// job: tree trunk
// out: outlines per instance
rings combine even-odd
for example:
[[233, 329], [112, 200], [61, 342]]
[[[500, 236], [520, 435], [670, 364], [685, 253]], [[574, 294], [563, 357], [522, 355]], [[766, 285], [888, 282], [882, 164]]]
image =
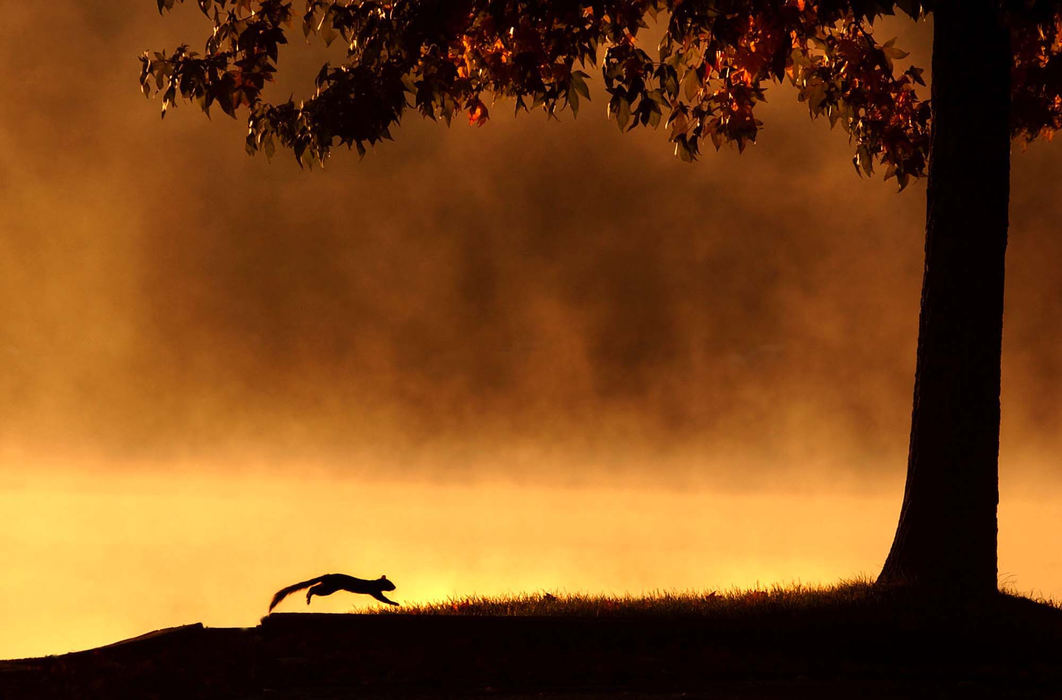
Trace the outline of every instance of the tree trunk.
[[933, 118], [927, 198], [927, 229], [912, 422], [905, 492], [897, 531], [878, 583], [913, 585], [931, 591], [979, 595], [997, 591], [997, 525], [1001, 350], [1005, 252], [1008, 222], [1010, 138], [1009, 121], [1011, 57], [1009, 35], [993, 0], [943, 0], [935, 3], [932, 94]]

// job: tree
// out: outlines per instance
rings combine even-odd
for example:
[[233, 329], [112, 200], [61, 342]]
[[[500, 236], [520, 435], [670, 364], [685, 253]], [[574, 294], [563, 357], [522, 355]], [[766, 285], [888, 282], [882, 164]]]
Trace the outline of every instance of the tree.
[[[364, 152], [391, 132], [410, 108], [433, 120], [467, 113], [470, 124], [486, 123], [492, 97], [513, 98], [517, 110], [576, 111], [589, 95], [584, 68], [600, 62], [610, 116], [622, 130], [662, 124], [680, 159], [697, 159], [706, 138], [716, 149], [729, 142], [742, 149], [758, 135], [755, 106], [765, 98], [764, 83], [790, 81], [813, 115], [843, 126], [855, 147], [854, 168], [869, 176], [879, 166], [902, 187], [928, 172], [926, 249], [907, 483], [898, 528], [878, 582], [982, 595], [997, 591], [996, 528], [1002, 308], [1011, 140], [1049, 136], [1062, 126], [1062, 3], [1039, 0], [416, 0], [305, 0], [301, 25], [305, 37], [347, 46], [343, 62], [321, 67], [312, 99], [273, 104], [262, 98], [294, 19], [291, 0], [196, 0], [213, 27], [202, 55], [182, 45], [172, 52], [144, 53], [140, 83], [146, 95], [161, 93], [164, 114], [180, 97], [196, 101], [205, 113], [215, 104], [227, 114], [248, 110], [248, 153], [288, 148], [302, 166], [323, 163], [338, 145]], [[932, 101], [917, 97], [923, 71], [914, 66], [897, 75], [892, 61], [906, 55], [890, 42], [879, 43], [872, 33], [875, 18], [899, 10], [914, 18], [935, 15]], [[655, 58], [639, 47], [638, 35], [661, 12], [667, 25]], [[184, 0], [157, 0], [161, 12]]]

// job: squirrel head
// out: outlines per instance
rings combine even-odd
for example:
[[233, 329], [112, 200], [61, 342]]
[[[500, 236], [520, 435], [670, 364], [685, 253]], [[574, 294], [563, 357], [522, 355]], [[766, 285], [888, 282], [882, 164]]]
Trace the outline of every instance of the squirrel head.
[[387, 579], [386, 575], [382, 575], [378, 580], [382, 585], [383, 590], [395, 590], [396, 586], [392, 582]]

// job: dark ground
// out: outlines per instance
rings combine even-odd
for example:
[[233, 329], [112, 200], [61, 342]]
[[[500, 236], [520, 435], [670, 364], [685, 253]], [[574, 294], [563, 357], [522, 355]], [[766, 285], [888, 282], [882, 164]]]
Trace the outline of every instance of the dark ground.
[[98, 649], [52, 657], [0, 662], [0, 698], [284, 698], [417, 697], [592, 698], [596, 697], [833, 698], [1062, 697], [1062, 610], [1018, 598], [1003, 596], [983, 603], [924, 608], [897, 600], [800, 609], [762, 607], [738, 613], [697, 616], [516, 616], [365, 614], [273, 614], [253, 629], [205, 628], [198, 624], [160, 631]]

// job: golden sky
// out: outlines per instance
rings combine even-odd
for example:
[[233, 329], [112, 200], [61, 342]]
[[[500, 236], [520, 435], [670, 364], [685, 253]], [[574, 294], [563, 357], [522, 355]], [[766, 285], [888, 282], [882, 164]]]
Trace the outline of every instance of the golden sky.
[[[3, 3], [0, 42], [0, 494], [9, 516], [0, 537], [12, 567], [1, 580], [1, 657], [89, 646], [170, 623], [253, 624], [272, 589], [330, 568], [372, 577], [388, 558], [403, 599], [549, 587], [608, 592], [875, 575], [895, 525], [905, 465], [923, 242], [924, 187], [857, 178], [845, 134], [813, 121], [787, 88], [771, 87], [760, 142], [744, 154], [725, 149], [690, 167], [671, 156], [662, 132], [619, 134], [599, 98], [557, 124], [497, 107], [485, 128], [437, 126], [415, 118], [364, 159], [340, 152], [324, 171], [302, 172], [290, 158], [247, 158], [243, 123], [183, 106], [160, 121], [158, 103], [143, 100], [136, 81], [140, 51], [202, 41], [206, 31], [193, 7], [160, 19], [151, 0], [98, 3]], [[1017, 587], [1062, 597], [1061, 528], [1043, 514], [1059, 485], [1062, 426], [1062, 296], [1058, 144], [1038, 143], [1014, 156], [1004, 358], [1001, 569]], [[903, 31], [925, 65], [927, 28], [898, 22], [881, 31]], [[79, 578], [77, 606], [48, 581], [59, 573]], [[528, 521], [545, 547], [522, 567]], [[312, 76], [311, 56], [298, 45], [281, 56]], [[827, 523], [852, 523], [853, 541], [833, 544]], [[421, 556], [441, 521], [459, 533]], [[380, 518], [341, 524], [367, 507]], [[20, 602], [35, 589], [47, 594], [32, 607]], [[739, 511], [755, 522], [732, 534]], [[277, 97], [302, 88], [286, 80]]]

